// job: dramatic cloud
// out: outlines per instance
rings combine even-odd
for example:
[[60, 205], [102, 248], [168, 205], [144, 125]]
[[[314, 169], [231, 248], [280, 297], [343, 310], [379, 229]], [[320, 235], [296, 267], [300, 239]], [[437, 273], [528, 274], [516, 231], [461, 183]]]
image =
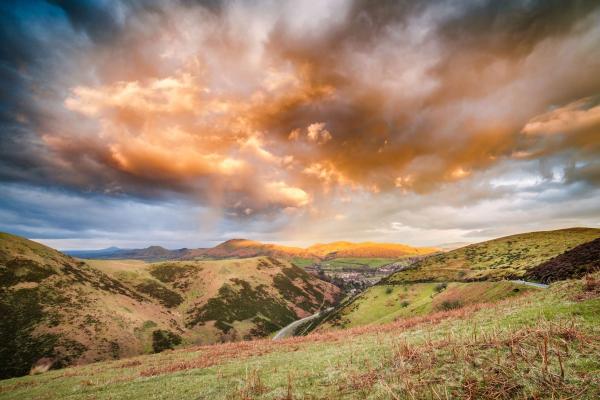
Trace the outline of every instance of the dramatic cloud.
[[[347, 237], [368, 238], [385, 233], [387, 240], [404, 241], [408, 227], [425, 239], [428, 229], [457, 238], [521, 230], [503, 208], [510, 197], [525, 210], [541, 209], [547, 227], [586, 223], [598, 208], [567, 218], [557, 211], [567, 204], [595, 197], [600, 183], [600, 3], [591, 0], [421, 1], [230, 2], [226, 1], [47, 1], [3, 2], [1, 10], [0, 90], [0, 183], [8, 188], [17, 183], [33, 191], [67, 191], [70, 195], [151, 203], [159, 207], [174, 203], [211, 210], [212, 219], [225, 221], [216, 234], [251, 233], [277, 240], [301, 240], [334, 235], [331, 230], [340, 229]], [[487, 223], [506, 217], [494, 231], [452, 213], [467, 214]], [[329, 228], [314, 224], [325, 220]], [[0, 210], [10, 206], [0, 200]]]

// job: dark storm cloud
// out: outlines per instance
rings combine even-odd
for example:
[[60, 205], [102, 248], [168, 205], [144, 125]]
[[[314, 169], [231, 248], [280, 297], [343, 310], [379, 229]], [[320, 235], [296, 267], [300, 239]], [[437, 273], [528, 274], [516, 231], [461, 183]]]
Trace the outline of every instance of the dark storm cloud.
[[109, 42], [118, 37], [125, 24], [127, 10], [123, 4], [102, 1], [54, 0], [49, 2], [55, 5], [61, 9], [66, 15], [70, 23], [76, 31], [85, 33], [91, 40], [99, 42]]
[[[374, 182], [385, 189], [393, 185], [395, 175], [407, 174], [413, 176], [413, 190], [429, 191], [441, 182], [453, 179], [453, 171], [483, 169], [512, 154], [520, 141], [520, 131], [530, 118], [554, 105], [567, 103], [600, 91], [600, 79], [596, 71], [598, 52], [593, 49], [591, 54], [573, 38], [595, 35], [596, 48], [599, 41], [596, 33], [589, 33], [598, 23], [598, 2], [592, 1], [478, 1], [448, 2], [355, 2], [341, 23], [332, 23], [312, 32], [297, 31], [281, 22], [270, 37], [269, 49], [283, 59], [293, 61], [304, 73], [308, 85], [314, 88], [333, 87], [337, 93], [334, 99], [324, 96], [309, 104], [288, 103], [264, 116], [264, 127], [286, 137], [291, 126], [302, 126], [314, 121], [325, 121], [334, 138], [322, 151], [321, 157], [330, 160], [353, 180]], [[417, 94], [410, 94], [410, 83], [396, 89], [388, 87], [400, 80], [403, 70], [420, 74], [413, 86], [432, 87]], [[563, 59], [558, 50], [570, 50], [585, 62], [573, 62]], [[374, 70], [353, 69], [362, 63]], [[420, 70], [409, 70], [420, 62], [424, 62]], [[547, 51], [545, 47], [556, 46], [556, 54]], [[563, 44], [570, 38], [573, 44]]]
[[50, 6], [42, 2], [9, 2], [0, 3], [0, 138], [2, 145], [0, 149], [0, 174], [3, 179], [11, 179], [24, 180], [35, 179], [39, 166], [37, 129], [45, 118], [35, 99], [35, 91], [48, 89], [46, 81], [50, 73], [45, 69], [51, 65], [54, 58], [53, 50], [35, 28], [45, 24], [56, 24], [58, 30], [61, 22]]
[[98, 46], [108, 46], [122, 35], [126, 19], [131, 17], [134, 10], [153, 11], [152, 2], [145, 2], [144, 7], [136, 2], [64, 1], [9, 1], [0, 4], [0, 153], [0, 179], [7, 181], [27, 182], [43, 185], [65, 184], [83, 191], [119, 192], [123, 184], [131, 184], [140, 194], [155, 195], [160, 193], [145, 182], [138, 182], [125, 176], [115, 176], [115, 171], [105, 169], [106, 154], [90, 140], [77, 144], [78, 139], [74, 137], [71, 143], [74, 152], [65, 151], [65, 160], [55, 160], [55, 154], [50, 153], [40, 138], [47, 126], [54, 124], [57, 118], [56, 109], [62, 107], [62, 99], [68, 88], [60, 86], [69, 79], [70, 64], [75, 63], [79, 52], [98, 50]]

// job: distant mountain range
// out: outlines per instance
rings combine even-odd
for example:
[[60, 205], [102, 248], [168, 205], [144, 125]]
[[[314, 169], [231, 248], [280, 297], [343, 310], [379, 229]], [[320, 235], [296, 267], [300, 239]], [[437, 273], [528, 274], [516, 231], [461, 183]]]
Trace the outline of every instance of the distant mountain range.
[[185, 248], [173, 250], [170, 250], [160, 246], [151, 246], [143, 249], [124, 249], [116, 247], [112, 247], [104, 249], [94, 250], [82, 250], [64, 251], [62, 252], [73, 257], [85, 259], [131, 259], [151, 261], [157, 261], [173, 259], [191, 259], [202, 256], [205, 249], [189, 249]]
[[430, 254], [440, 250], [432, 247], [412, 247], [404, 244], [368, 242], [356, 243], [342, 241], [313, 245], [307, 248], [284, 246], [243, 239], [231, 239], [211, 248], [202, 248], [190, 249], [186, 248], [171, 250], [158, 246], [152, 246], [142, 249], [124, 249], [113, 247], [97, 250], [63, 251], [65, 253], [74, 257], [85, 259], [132, 259], [150, 261], [177, 260], [209, 259], [242, 258], [262, 256], [268, 256], [287, 259], [297, 258], [324, 259], [339, 257], [355, 257], [359, 258], [376, 257], [389, 258]]

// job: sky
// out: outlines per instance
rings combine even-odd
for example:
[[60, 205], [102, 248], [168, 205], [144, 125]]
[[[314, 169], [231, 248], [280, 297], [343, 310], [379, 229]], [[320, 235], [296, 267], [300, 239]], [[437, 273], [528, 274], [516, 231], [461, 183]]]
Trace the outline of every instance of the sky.
[[162, 245], [168, 248], [211, 246], [233, 237], [296, 245], [337, 240], [394, 242], [421, 245], [479, 241], [521, 232], [579, 226], [600, 227], [600, 3], [596, 0], [311, 1], [75, 0], [5, 0], [0, 5], [0, 230], [28, 237], [60, 249], [86, 249]]

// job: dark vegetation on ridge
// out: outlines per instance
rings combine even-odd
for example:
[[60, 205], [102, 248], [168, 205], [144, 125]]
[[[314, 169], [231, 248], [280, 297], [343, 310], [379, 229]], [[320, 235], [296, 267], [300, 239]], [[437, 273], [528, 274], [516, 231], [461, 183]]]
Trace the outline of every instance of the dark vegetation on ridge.
[[543, 263], [528, 271], [527, 278], [534, 281], [545, 283], [574, 278], [580, 278], [587, 274], [600, 270], [600, 238], [594, 240], [580, 245], [557, 256]]
[[[219, 290], [218, 296], [210, 299], [205, 305], [197, 309], [192, 309], [188, 312], [189, 318], [186, 326], [191, 327], [211, 321], [216, 321], [214, 325], [224, 333], [228, 333], [231, 328], [231, 322], [240, 321], [253, 318], [253, 322], [257, 323], [257, 328], [250, 332], [254, 335], [263, 335], [282, 327], [296, 320], [296, 314], [283, 303], [271, 300], [266, 287], [262, 284], [253, 289], [248, 282], [237, 279], [232, 279], [230, 284], [223, 285]], [[246, 339], [252, 338], [249, 335]]]

